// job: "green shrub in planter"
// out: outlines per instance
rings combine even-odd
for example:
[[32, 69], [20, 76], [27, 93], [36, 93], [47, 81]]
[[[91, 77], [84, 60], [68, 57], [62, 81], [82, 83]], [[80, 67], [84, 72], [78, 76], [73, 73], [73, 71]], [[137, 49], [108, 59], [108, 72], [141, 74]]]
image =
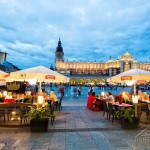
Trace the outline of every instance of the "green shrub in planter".
[[31, 132], [44, 132], [48, 131], [48, 127], [49, 117], [51, 117], [51, 112], [49, 106], [50, 105], [46, 105], [43, 109], [42, 107], [36, 108], [31, 108], [30, 112], [29, 110], [29, 114], [30, 122]]
[[139, 124], [139, 119], [135, 117], [135, 110], [132, 108], [124, 108], [126, 109], [122, 109], [115, 112], [115, 118], [116, 116], [119, 120], [120, 118], [121, 126], [124, 130], [125, 129], [137, 129]]

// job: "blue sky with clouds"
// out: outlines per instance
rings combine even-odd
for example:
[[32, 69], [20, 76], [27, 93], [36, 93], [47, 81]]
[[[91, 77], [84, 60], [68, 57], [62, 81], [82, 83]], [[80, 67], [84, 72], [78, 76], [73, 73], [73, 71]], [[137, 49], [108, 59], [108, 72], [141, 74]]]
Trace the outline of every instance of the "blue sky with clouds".
[[54, 56], [59, 37], [60, 36], [65, 55], [65, 59], [71, 60], [95, 61], [107, 61], [110, 55], [115, 59], [126, 51], [126, 49], [139, 61], [149, 61], [150, 51], [150, 0], [102, 0], [0, 0], [0, 50], [8, 52], [7, 60], [22, 69], [39, 65], [43, 65], [47, 67], [54, 63]]

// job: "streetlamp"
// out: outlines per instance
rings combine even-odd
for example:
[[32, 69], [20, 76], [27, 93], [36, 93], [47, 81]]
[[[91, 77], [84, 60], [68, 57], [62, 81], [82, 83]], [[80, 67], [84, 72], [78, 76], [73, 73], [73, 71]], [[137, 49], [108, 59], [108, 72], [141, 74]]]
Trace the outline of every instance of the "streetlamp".
[[38, 97], [38, 104], [41, 105], [44, 103], [44, 97], [40, 95]]
[[132, 95], [132, 101], [135, 108], [135, 117], [137, 117], [137, 111], [138, 99], [138, 95]]
[[101, 96], [105, 96], [105, 92], [103, 90], [101, 93]]
[[4, 97], [7, 96], [7, 91], [3, 91], [3, 95]]

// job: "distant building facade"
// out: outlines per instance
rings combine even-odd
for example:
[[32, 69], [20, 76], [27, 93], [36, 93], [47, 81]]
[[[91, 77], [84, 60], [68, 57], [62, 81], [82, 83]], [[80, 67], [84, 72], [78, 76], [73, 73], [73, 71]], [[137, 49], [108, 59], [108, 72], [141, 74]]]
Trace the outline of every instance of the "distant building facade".
[[78, 83], [82, 84], [88, 82], [93, 82], [95, 83], [105, 81], [108, 77], [116, 75], [123, 72], [131, 69], [134, 68], [144, 69], [145, 70], [150, 71], [150, 63], [143, 63], [139, 62], [139, 64], [136, 59], [134, 59], [130, 53], [126, 50], [125, 54], [121, 55], [123, 56], [118, 57], [118, 59], [114, 60], [110, 57], [108, 61], [106, 62], [99, 62], [93, 61], [95, 62], [86, 61], [88, 62], [76, 61], [65, 61], [64, 58], [64, 54], [60, 39], [59, 39], [55, 54], [55, 62], [56, 70], [60, 73], [69, 76], [72, 84]]
[[15, 71], [21, 70], [20, 69], [11, 63], [10, 63], [6, 61], [7, 55], [7, 53], [6, 52], [2, 52], [0, 49], [0, 70], [1, 70], [8, 73]]

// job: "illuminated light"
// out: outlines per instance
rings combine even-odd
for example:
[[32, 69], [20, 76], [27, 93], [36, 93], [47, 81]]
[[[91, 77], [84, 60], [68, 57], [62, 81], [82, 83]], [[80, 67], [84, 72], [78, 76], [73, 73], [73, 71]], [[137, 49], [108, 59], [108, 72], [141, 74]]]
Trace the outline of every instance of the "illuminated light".
[[44, 97], [42, 96], [38, 96], [38, 104], [43, 104], [44, 102]]
[[133, 79], [132, 81], [128, 80], [124, 82], [129, 86], [132, 86], [134, 83]]
[[3, 91], [3, 96], [7, 96], [7, 91]]
[[101, 93], [101, 96], [105, 96], [105, 92], [103, 90]]
[[28, 80], [29, 84], [33, 85], [36, 84], [36, 79], [32, 79]]
[[125, 96], [125, 92], [123, 92], [122, 96], [123, 94], [123, 98]]
[[139, 103], [138, 102], [138, 96], [136, 95], [132, 95], [132, 102], [135, 104]]

